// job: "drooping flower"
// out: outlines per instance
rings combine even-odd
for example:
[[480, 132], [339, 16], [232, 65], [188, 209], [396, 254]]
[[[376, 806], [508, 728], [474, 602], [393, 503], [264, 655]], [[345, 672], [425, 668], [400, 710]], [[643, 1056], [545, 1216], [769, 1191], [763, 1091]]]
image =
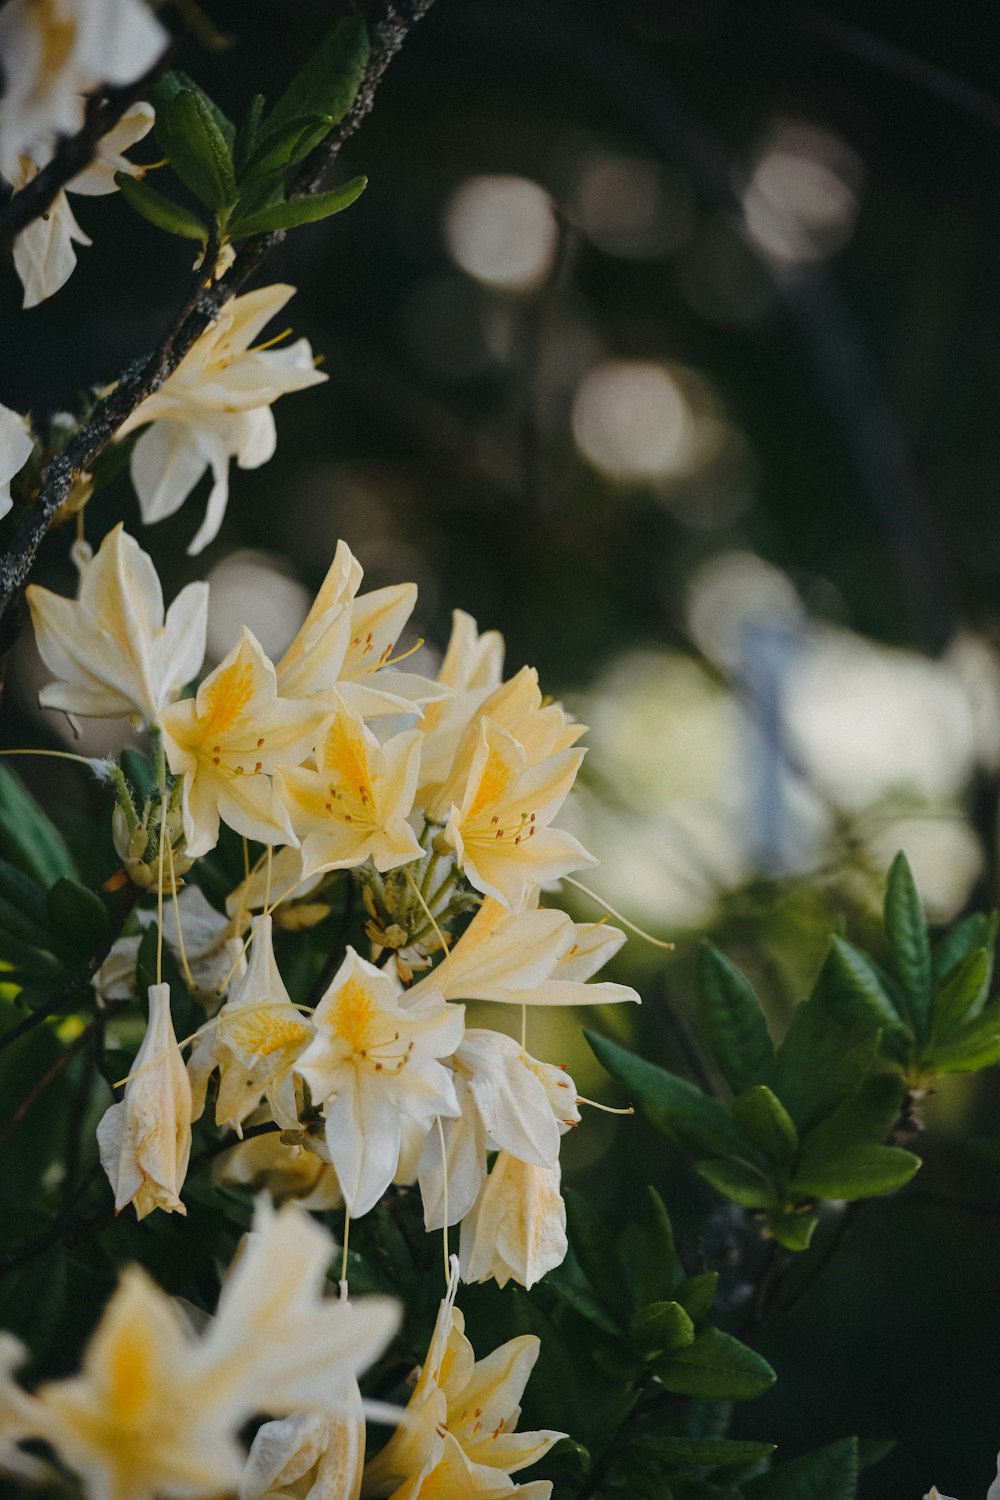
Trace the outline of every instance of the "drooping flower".
[[163, 519], [177, 511], [209, 466], [214, 480], [204, 520], [187, 551], [199, 553], [219, 533], [228, 500], [228, 469], [232, 456], [244, 470], [259, 467], [274, 455], [277, 434], [270, 407], [281, 395], [320, 383], [329, 377], [315, 368], [310, 344], [305, 338], [282, 348], [251, 348], [252, 341], [295, 293], [294, 287], [277, 283], [233, 299], [221, 311], [216, 321], [205, 331], [159, 390], [147, 398], [117, 431], [119, 439], [151, 422], [136, 444], [131, 459], [131, 474], [146, 525]]
[[463, 1219], [460, 1243], [460, 1259], [464, 1281], [480, 1282], [495, 1278], [501, 1288], [512, 1278], [527, 1289], [562, 1262], [568, 1249], [565, 1207], [559, 1190], [560, 1168], [531, 1165], [500, 1150], [474, 1209]]
[[[24, 290], [23, 307], [32, 308], [57, 292], [68, 280], [76, 266], [74, 243], [89, 246], [92, 242], [76, 222], [67, 193], [98, 197], [116, 192], [115, 172], [125, 172], [138, 177], [143, 171], [123, 155], [151, 130], [155, 113], [147, 102], [134, 105], [99, 144], [93, 163], [74, 178], [57, 195], [44, 215], [32, 221], [14, 240], [13, 261]], [[36, 145], [31, 152], [0, 156], [0, 172], [17, 192], [27, 185], [54, 156], [54, 140]]]
[[438, 1060], [453, 1053], [462, 1040], [465, 1010], [429, 993], [411, 1005], [404, 1004], [392, 979], [348, 948], [345, 960], [314, 1013], [315, 1036], [296, 1064], [296, 1070], [309, 1086], [313, 1102], [323, 1104], [327, 1145], [350, 1213], [355, 1218], [371, 1209], [392, 1181], [399, 1163], [404, 1115], [427, 1131], [436, 1117], [454, 1115], [459, 1110], [450, 1073]]
[[472, 760], [461, 804], [452, 805], [443, 838], [455, 851], [456, 860], [475, 888], [516, 910], [533, 887], [597, 862], [573, 836], [549, 826], [569, 792], [584, 755], [580, 750], [566, 748], [529, 765], [525, 749], [506, 729], [488, 718], [481, 722], [479, 744]]
[[182, 805], [187, 851], [192, 857], [207, 853], [217, 843], [220, 819], [249, 838], [271, 844], [298, 843], [287, 813], [269, 774], [280, 766], [298, 764], [310, 753], [319, 738], [327, 712], [315, 703], [278, 697], [274, 668], [251, 632], [244, 628], [239, 644], [201, 685], [195, 698], [182, 701], [165, 710], [159, 718], [171, 771], [185, 774]]
[[43, 687], [38, 698], [42, 706], [85, 717], [136, 716], [151, 724], [199, 670], [204, 655], [209, 585], [198, 581], [183, 588], [165, 615], [160, 582], [152, 561], [119, 523], [104, 539], [96, 555], [83, 567], [78, 598], [72, 601], [34, 584], [26, 589], [40, 655], [58, 680]]
[[197, 1337], [171, 1301], [138, 1266], [127, 1267], [89, 1345], [79, 1375], [44, 1385], [37, 1391], [38, 1432], [83, 1479], [89, 1494], [109, 1500], [184, 1500], [236, 1490], [243, 1467], [243, 1453], [236, 1436], [253, 1414], [350, 1410], [350, 1388], [360, 1371], [380, 1354], [399, 1323], [396, 1305], [380, 1297], [347, 1304], [322, 1297], [333, 1248], [331, 1237], [299, 1209], [289, 1205], [277, 1213], [262, 1199], [257, 1206], [253, 1230], [224, 1283], [217, 1315]]
[[196, 1042], [188, 1065], [192, 1085], [194, 1119], [203, 1112], [208, 1078], [218, 1066], [220, 1077], [216, 1109], [216, 1124], [238, 1127], [266, 1097], [273, 1119], [285, 1129], [296, 1129], [299, 1122], [292, 1068], [313, 1034], [311, 1023], [292, 1004], [276, 964], [273, 951], [271, 917], [267, 915], [258, 920], [250, 950], [250, 961], [243, 981]]
[[365, 1421], [360, 1392], [356, 1383], [345, 1394], [346, 1411], [335, 1416], [320, 1412], [303, 1412], [261, 1425], [254, 1438], [240, 1484], [239, 1500], [342, 1500], [359, 1500], [365, 1449]]
[[84, 97], [105, 85], [120, 86], [132, 83], [149, 71], [167, 46], [168, 36], [143, 0], [9, 0], [0, 13], [0, 54], [6, 89], [0, 104], [0, 157], [7, 160], [34, 149], [54, 136], [74, 134], [83, 123]]
[[281, 772], [280, 791], [302, 845], [302, 872], [305, 876], [330, 869], [355, 867], [370, 858], [381, 872], [421, 857], [423, 851], [407, 819], [412, 810], [421, 746], [419, 730], [402, 732], [381, 744], [359, 715], [341, 703], [315, 754], [316, 770], [306, 766]]
[[538, 1356], [541, 1342], [531, 1334], [512, 1339], [478, 1362], [465, 1332], [464, 1316], [453, 1304], [458, 1283], [457, 1264], [453, 1258], [450, 1290], [441, 1305], [426, 1360], [420, 1371], [402, 1423], [380, 1453], [366, 1466], [362, 1492], [367, 1496], [392, 1496], [392, 1500], [418, 1500], [422, 1497], [504, 1496], [516, 1492], [525, 1500], [542, 1500], [552, 1492], [547, 1480], [516, 1487], [509, 1476], [539, 1461], [564, 1434], [549, 1430], [516, 1432], [521, 1398]]
[[187, 1214], [179, 1195], [187, 1170], [191, 1144], [191, 1089], [171, 1021], [169, 985], [157, 984], [149, 988], [149, 1020], [144, 1038], [136, 1057], [122, 1100], [110, 1106], [96, 1129], [100, 1159], [114, 1191], [116, 1213], [132, 1202], [139, 1220], [158, 1207], [166, 1211]]
[[30, 425], [26, 419], [0, 403], [0, 519], [10, 511], [13, 503], [10, 492], [10, 482], [28, 460], [33, 448], [33, 440], [30, 433]]

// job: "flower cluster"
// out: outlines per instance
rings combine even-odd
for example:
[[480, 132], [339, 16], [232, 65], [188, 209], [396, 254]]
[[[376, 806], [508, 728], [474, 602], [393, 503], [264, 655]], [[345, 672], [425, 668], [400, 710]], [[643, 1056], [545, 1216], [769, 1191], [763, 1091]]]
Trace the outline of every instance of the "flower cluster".
[[[540, 887], [595, 861], [556, 821], [584, 755], [576, 745], [583, 728], [542, 695], [533, 669], [502, 676], [502, 642], [459, 613], [439, 674], [433, 680], [406, 669], [395, 652], [416, 600], [413, 584], [362, 592], [362, 569], [343, 541], [302, 627], [279, 662], [272, 664], [249, 629], [188, 698], [180, 692], [201, 671], [208, 586], [190, 583], [166, 611], [153, 563], [119, 525], [84, 567], [77, 600], [28, 588], [40, 653], [57, 678], [42, 690], [42, 703], [76, 715], [131, 714], [163, 748], [159, 801], [139, 813], [126, 796], [116, 811], [116, 835], [125, 868], [140, 885], [166, 888], [216, 845], [223, 822], [265, 850], [221, 914], [194, 887], [185, 892], [166, 935], [189, 968], [184, 921], [203, 970], [189, 981], [210, 1012], [185, 1066], [172, 1026], [167, 985], [150, 988], [148, 1030], [121, 1100], [110, 1107], [99, 1128], [100, 1155], [120, 1208], [185, 1212], [181, 1195], [194, 1121], [213, 1098], [216, 1125], [241, 1133], [248, 1122], [282, 1132], [255, 1155], [256, 1175], [343, 1203], [352, 1218], [369, 1212], [393, 1183], [419, 1183], [428, 1230], [459, 1224], [462, 1275], [530, 1285], [564, 1258], [566, 1243], [559, 1168], [560, 1136], [581, 1119], [573, 1079], [500, 1031], [466, 1025], [464, 1001], [560, 1007], [638, 999], [623, 985], [587, 982], [625, 940], [616, 928], [582, 924], [540, 902]], [[366, 905], [368, 955], [349, 947], [313, 1010], [286, 988], [273, 951], [274, 922], [307, 923], [336, 872], [351, 872]], [[139, 938], [125, 936], [97, 977], [107, 998], [127, 994]], [[227, 1165], [238, 1175], [247, 1171], [237, 1149]], [[249, 961], [237, 974], [246, 931]]]

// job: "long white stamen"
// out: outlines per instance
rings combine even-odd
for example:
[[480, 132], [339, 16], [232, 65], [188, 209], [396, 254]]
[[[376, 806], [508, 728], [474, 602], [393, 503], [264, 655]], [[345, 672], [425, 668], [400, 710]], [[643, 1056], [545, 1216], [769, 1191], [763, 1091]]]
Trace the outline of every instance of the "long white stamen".
[[675, 947], [674, 943], [658, 939], [632, 922], [602, 897], [572, 877], [565, 875], [560, 877], [567, 883], [579, 890], [604, 909], [610, 915], [635, 934], [655, 947], [667, 951], [673, 951]]
[[442, 1231], [445, 1281], [447, 1288], [450, 1284], [449, 1225], [448, 1198], [448, 1166], [446, 1144], [441, 1116], [437, 1116], [436, 1121], [441, 1150], [443, 1175], [443, 1227]]

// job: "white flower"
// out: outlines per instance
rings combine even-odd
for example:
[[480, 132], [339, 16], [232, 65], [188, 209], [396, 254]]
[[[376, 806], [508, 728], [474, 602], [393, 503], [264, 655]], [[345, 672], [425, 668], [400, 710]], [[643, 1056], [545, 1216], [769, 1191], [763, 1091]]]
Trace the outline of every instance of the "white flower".
[[33, 445], [29, 424], [26, 419], [0, 403], [0, 519], [9, 512], [13, 505], [9, 487], [10, 481], [22, 468], [31, 454]]
[[7, 89], [0, 103], [0, 156], [5, 160], [33, 150], [52, 136], [74, 134], [83, 123], [83, 97], [104, 85], [123, 86], [140, 78], [152, 67], [167, 45], [167, 35], [143, 0], [9, 0], [0, 13], [0, 59]]
[[437, 1059], [451, 1055], [460, 1043], [464, 1027], [464, 1008], [445, 1004], [439, 995], [428, 994], [412, 1005], [404, 1005], [392, 979], [348, 948], [345, 960], [313, 1016], [316, 1036], [294, 1066], [309, 1086], [314, 1103], [323, 1103], [327, 1144], [350, 1214], [357, 1218], [372, 1208], [392, 1181], [399, 1165], [404, 1115], [428, 1131], [435, 1117], [453, 1115], [459, 1112], [450, 1073]]
[[186, 1214], [186, 1208], [178, 1195], [186, 1174], [191, 1146], [191, 1089], [171, 1020], [168, 984], [159, 984], [149, 987], [149, 1023], [121, 1101], [111, 1105], [96, 1128], [101, 1163], [114, 1189], [116, 1213], [133, 1201], [139, 1220], [155, 1208]]
[[[74, 178], [56, 196], [45, 214], [34, 220], [16, 237], [13, 249], [14, 265], [24, 289], [23, 307], [32, 308], [58, 291], [70, 277], [76, 265], [74, 242], [88, 246], [93, 242], [79, 227], [66, 196], [68, 192], [97, 197], [118, 191], [114, 178], [116, 171], [138, 176], [142, 171], [121, 154], [145, 136], [152, 127], [155, 112], [147, 102], [134, 105], [99, 144], [94, 162]], [[31, 153], [0, 157], [0, 170], [16, 191], [20, 191], [52, 158], [55, 148], [51, 142], [36, 146]]]
[[200, 668], [204, 653], [209, 585], [199, 582], [186, 585], [164, 616], [162, 589], [153, 562], [119, 523], [104, 539], [97, 554], [84, 566], [77, 600], [66, 599], [34, 584], [26, 590], [40, 655], [58, 680], [45, 686], [39, 694], [40, 705], [83, 716], [110, 717], [135, 714], [151, 724]]
[[495, 1278], [501, 1288], [512, 1278], [527, 1289], [562, 1262], [568, 1250], [565, 1207], [560, 1192], [560, 1167], [543, 1167], [527, 1164], [501, 1150], [473, 1211], [462, 1222], [460, 1254], [463, 1281], [480, 1282]]
[[[991, 1485], [987, 1493], [986, 1500], [1000, 1500], [1000, 1455], [998, 1455], [997, 1464], [997, 1477]], [[950, 1498], [940, 1493], [935, 1485], [924, 1497], [924, 1500], [950, 1500]]]
[[145, 399], [118, 431], [119, 439], [150, 422], [152, 426], [139, 438], [132, 455], [131, 472], [144, 522], [149, 525], [176, 512], [209, 466], [214, 480], [204, 520], [187, 551], [198, 554], [219, 533], [228, 500], [228, 469], [232, 456], [244, 470], [258, 467], [274, 456], [277, 432], [270, 406], [280, 395], [324, 382], [328, 377], [314, 366], [311, 348], [306, 338], [283, 348], [250, 348], [254, 338], [293, 296], [296, 288], [280, 284], [252, 291], [229, 302], [157, 392]]
[[360, 1392], [356, 1384], [345, 1392], [345, 1412], [335, 1416], [320, 1412], [304, 1412], [261, 1425], [254, 1438], [239, 1488], [239, 1500], [277, 1500], [283, 1496], [293, 1500], [358, 1500], [364, 1463], [365, 1423]]

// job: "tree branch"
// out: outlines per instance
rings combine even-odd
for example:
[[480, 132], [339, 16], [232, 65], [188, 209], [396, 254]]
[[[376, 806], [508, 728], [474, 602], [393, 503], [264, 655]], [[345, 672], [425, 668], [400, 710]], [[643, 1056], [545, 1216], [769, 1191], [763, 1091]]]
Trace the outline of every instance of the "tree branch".
[[[286, 237], [283, 230], [247, 240], [228, 272], [216, 284], [201, 275], [180, 313], [154, 352], [135, 361], [97, 405], [87, 422], [48, 464], [35, 502], [24, 519], [7, 554], [0, 562], [0, 621], [27, 577], [39, 547], [79, 475], [87, 470], [112, 440], [117, 430], [145, 399], [159, 389], [222, 309], [258, 268], [268, 251]], [[371, 110], [379, 82], [414, 24], [427, 12], [433, 0], [388, 0], [382, 18], [370, 25], [371, 47], [368, 65], [355, 102], [342, 121], [305, 161], [294, 179], [291, 197], [301, 197], [315, 192], [344, 144]]]

